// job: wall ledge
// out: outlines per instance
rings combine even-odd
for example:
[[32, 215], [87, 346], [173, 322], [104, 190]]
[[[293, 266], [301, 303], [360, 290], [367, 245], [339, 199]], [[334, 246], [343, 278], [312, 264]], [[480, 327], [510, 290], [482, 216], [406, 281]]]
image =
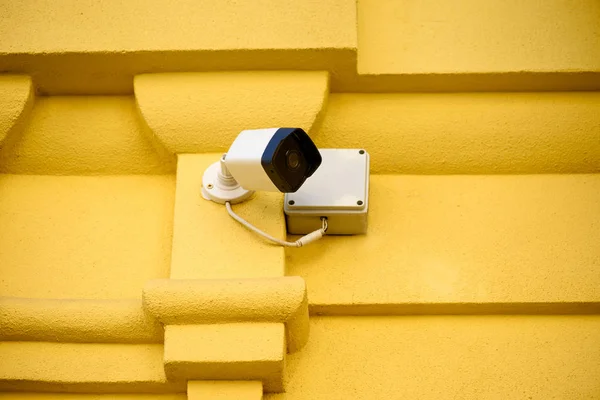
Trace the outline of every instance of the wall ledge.
[[30, 341], [90, 343], [163, 343], [164, 332], [162, 325], [144, 311], [140, 300], [45, 299], [18, 298], [12, 297], [0, 297], [0, 341]]
[[163, 362], [163, 346], [158, 344], [53, 343], [41, 342], [0, 342], [0, 392], [121, 393], [186, 393], [186, 381], [169, 381], [165, 374]]
[[302, 348], [307, 341], [309, 334], [307, 293], [304, 280], [299, 277], [282, 277], [278, 278], [206, 280], [175, 280], [165, 279], [149, 281], [143, 291], [143, 301], [145, 309], [165, 325], [184, 325], [230, 323], [235, 322], [277, 322], [285, 324], [288, 352], [294, 352]]

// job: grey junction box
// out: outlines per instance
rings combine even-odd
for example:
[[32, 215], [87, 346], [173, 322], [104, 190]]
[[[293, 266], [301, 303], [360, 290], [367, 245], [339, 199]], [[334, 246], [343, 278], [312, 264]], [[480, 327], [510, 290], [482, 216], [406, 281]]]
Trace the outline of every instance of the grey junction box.
[[287, 229], [290, 234], [307, 234], [321, 228], [321, 217], [327, 217], [329, 226], [327, 234], [348, 235], [366, 233], [368, 224], [369, 186], [370, 167], [368, 151], [361, 149], [318, 149], [322, 157], [322, 164], [296, 193], [285, 193], [284, 210], [286, 217]]

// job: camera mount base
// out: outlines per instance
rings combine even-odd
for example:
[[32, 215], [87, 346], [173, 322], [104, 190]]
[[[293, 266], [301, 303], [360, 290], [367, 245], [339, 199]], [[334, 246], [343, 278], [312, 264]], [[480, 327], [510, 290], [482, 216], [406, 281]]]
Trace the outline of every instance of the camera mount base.
[[244, 189], [232, 176], [224, 162], [226, 154], [217, 162], [212, 164], [205, 170], [202, 181], [202, 187], [201, 192], [204, 199], [221, 204], [229, 203], [234, 204], [242, 202], [251, 197], [254, 191]]

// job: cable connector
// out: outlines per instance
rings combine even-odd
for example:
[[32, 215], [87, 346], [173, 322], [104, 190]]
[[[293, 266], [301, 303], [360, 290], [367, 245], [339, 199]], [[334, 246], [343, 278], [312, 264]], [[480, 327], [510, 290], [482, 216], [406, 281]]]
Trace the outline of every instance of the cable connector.
[[304, 246], [318, 240], [322, 238], [325, 232], [321, 229], [319, 229], [302, 237], [295, 242], [296, 243], [298, 244], [298, 247]]
[[325, 234], [328, 228], [327, 217], [321, 217], [322, 224], [321, 228], [302, 237], [294, 242], [283, 241], [272, 236], [262, 231], [251, 224], [235, 213], [232, 209], [230, 202], [225, 202], [226, 208], [230, 216], [244, 226], [266, 239], [282, 246], [289, 247], [301, 247], [321, 239]]

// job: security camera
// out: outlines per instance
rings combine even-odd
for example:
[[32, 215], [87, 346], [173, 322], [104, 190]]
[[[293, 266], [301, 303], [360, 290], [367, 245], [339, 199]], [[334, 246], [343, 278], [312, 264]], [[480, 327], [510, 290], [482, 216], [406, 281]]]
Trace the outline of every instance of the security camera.
[[240, 133], [220, 161], [210, 166], [204, 174], [202, 191], [204, 198], [221, 203], [229, 202], [234, 203], [242, 201], [251, 195], [254, 190], [294, 193], [303, 185], [307, 178], [311, 177], [321, 164], [322, 160], [321, 154], [306, 132], [300, 128], [269, 128], [263, 129], [244, 130]]
[[[363, 149], [323, 149], [319, 151], [305, 131], [299, 128], [269, 128], [242, 131], [219, 161], [212, 164], [205, 170], [202, 181], [202, 195], [205, 199], [224, 204], [231, 217], [246, 227], [270, 241], [283, 246], [301, 247], [321, 238], [327, 232], [344, 235], [365, 233], [367, 228], [369, 173], [369, 154]], [[294, 242], [282, 240], [265, 233], [235, 213], [231, 206], [249, 198], [255, 190], [284, 192], [284, 210], [289, 234], [305, 234]], [[330, 222], [333, 226], [329, 232]]]
[[240, 133], [230, 147], [226, 155], [225, 164], [235, 179], [246, 189], [266, 191], [277, 191], [285, 193], [292, 193], [297, 191], [305, 181], [309, 177], [315, 172], [322, 162], [321, 156], [317, 148], [305, 131], [299, 128], [272, 128], [268, 129], [245, 130]]

